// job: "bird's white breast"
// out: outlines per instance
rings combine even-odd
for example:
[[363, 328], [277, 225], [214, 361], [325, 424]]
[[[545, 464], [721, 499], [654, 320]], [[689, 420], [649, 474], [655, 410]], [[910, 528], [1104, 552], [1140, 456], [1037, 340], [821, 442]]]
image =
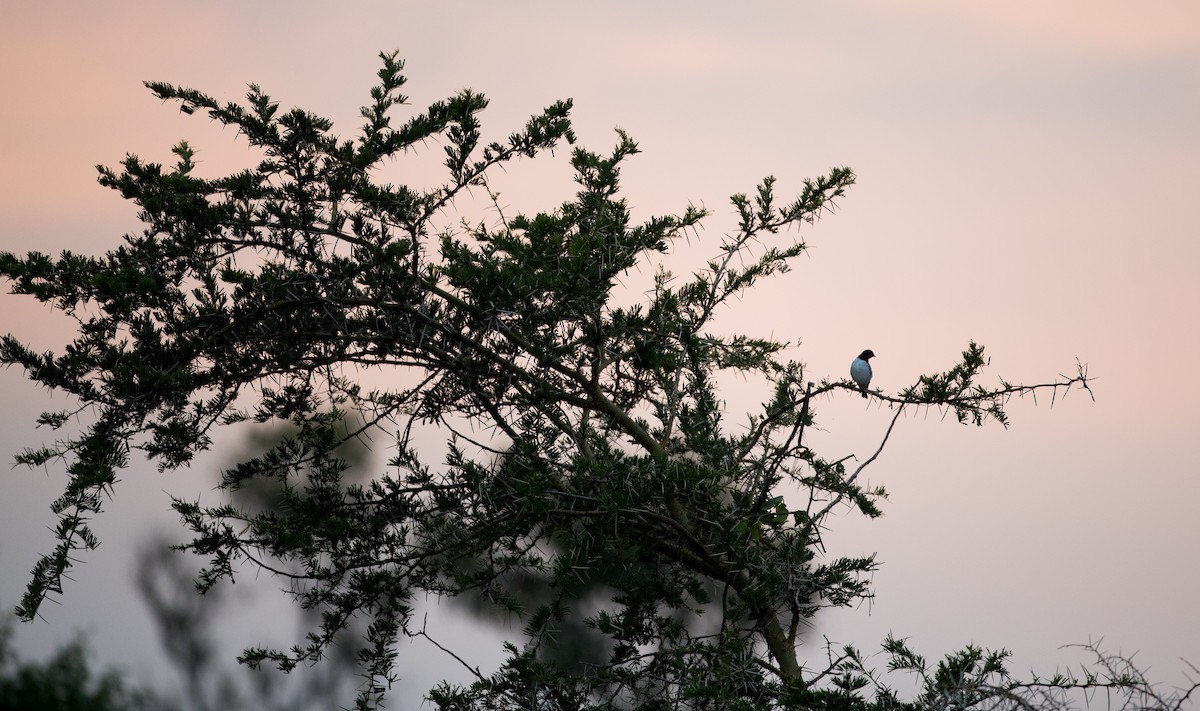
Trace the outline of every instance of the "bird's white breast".
[[854, 381], [863, 387], [870, 381], [872, 374], [870, 366], [867, 361], [860, 359], [856, 359], [852, 362], [851, 369], [851, 376]]

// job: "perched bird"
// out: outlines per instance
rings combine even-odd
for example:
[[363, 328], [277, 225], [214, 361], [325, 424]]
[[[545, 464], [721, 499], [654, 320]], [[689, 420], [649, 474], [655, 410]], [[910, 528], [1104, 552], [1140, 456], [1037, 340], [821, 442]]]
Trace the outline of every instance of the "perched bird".
[[872, 369], [868, 361], [876, 355], [869, 349], [864, 351], [852, 362], [850, 370], [851, 377], [859, 387], [864, 399], [868, 398], [867, 389], [872, 378]]

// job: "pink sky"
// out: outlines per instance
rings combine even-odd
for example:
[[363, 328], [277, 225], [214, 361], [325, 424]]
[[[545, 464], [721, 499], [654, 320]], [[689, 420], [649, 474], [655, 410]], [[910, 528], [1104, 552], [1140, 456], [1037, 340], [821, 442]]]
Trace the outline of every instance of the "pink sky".
[[[882, 520], [849, 520], [829, 537], [840, 552], [880, 552], [873, 608], [839, 613], [817, 631], [871, 650], [891, 629], [931, 656], [968, 641], [1011, 648], [1024, 667], [1073, 661], [1056, 646], [1101, 636], [1175, 682], [1181, 655], [1200, 665], [1200, 537], [1197, 424], [1187, 367], [1200, 344], [1196, 196], [1200, 191], [1200, 6], [1192, 2], [929, 2], [766, 3], [734, 9], [730, 3], [464, 3], [408, 11], [399, 3], [354, 3], [346, 12], [307, 2], [121, 3], [5, 2], [0, 12], [0, 249], [100, 252], [137, 227], [131, 208], [95, 183], [95, 163], [116, 164], [126, 152], [167, 161], [171, 144], [187, 138], [211, 173], [242, 167], [250, 154], [231, 132], [161, 104], [140, 85], [146, 78], [188, 85], [232, 101], [254, 81], [278, 100], [330, 116], [344, 135], [354, 134], [382, 50], [398, 49], [408, 61], [408, 94], [417, 107], [468, 86], [492, 98], [483, 126], [499, 139], [544, 105], [571, 96], [580, 140], [594, 149], [610, 146], [616, 125], [630, 131], [645, 151], [625, 169], [626, 194], [638, 215], [680, 211], [692, 201], [716, 211], [701, 238], [681, 247], [680, 265], [710, 256], [730, 220], [726, 199], [773, 173], [785, 193], [833, 165], [851, 165], [860, 178], [837, 212], [804, 234], [813, 252], [789, 275], [765, 286], [729, 313], [729, 324], [801, 342], [793, 353], [817, 376], [843, 377], [854, 353], [872, 347], [878, 386], [892, 391], [951, 363], [970, 338], [988, 346], [995, 376], [1040, 382], [1071, 370], [1077, 355], [1097, 378], [1095, 403], [1075, 393], [1054, 407], [1013, 404], [1013, 428], [976, 430], [940, 422], [936, 414], [906, 419], [870, 476], [893, 494]], [[63, 601], [18, 635], [31, 653], [44, 653], [84, 625], [106, 656], [134, 667], [151, 633], [129, 584], [130, 551], [146, 525], [172, 523], [164, 491], [195, 495], [212, 489], [208, 475], [160, 477], [144, 468], [128, 473], [108, 516], [96, 526], [106, 544], [79, 569]], [[36, 555], [49, 547], [50, 501], [61, 490], [62, 474], [0, 469], [0, 605], [15, 604]], [[824, 404], [820, 413], [826, 452], [869, 454], [887, 423], [887, 412], [848, 397]], [[12, 369], [0, 373], [0, 456], [41, 441], [30, 425], [46, 398]], [[504, 196], [523, 210], [549, 209], [573, 191], [562, 156], [510, 170]], [[67, 331], [28, 300], [0, 294], [0, 328], [51, 348]], [[731, 408], [751, 398], [734, 390]]]

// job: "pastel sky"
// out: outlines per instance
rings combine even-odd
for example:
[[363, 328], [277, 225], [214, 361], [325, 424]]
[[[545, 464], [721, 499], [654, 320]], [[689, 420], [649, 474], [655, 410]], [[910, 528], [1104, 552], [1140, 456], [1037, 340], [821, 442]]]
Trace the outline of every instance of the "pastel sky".
[[[872, 347], [877, 385], [890, 392], [951, 364], [971, 338], [988, 346], [994, 378], [1042, 383], [1087, 362], [1096, 400], [1076, 391], [1060, 402], [1013, 402], [1011, 428], [973, 429], [942, 421], [936, 412], [905, 418], [870, 476], [892, 493], [881, 520], [846, 519], [829, 537], [833, 551], [880, 553], [874, 604], [832, 615], [816, 632], [872, 650], [891, 630], [931, 657], [968, 642], [1013, 649], [1021, 671], [1079, 661], [1058, 646], [1103, 637], [1109, 648], [1134, 653], [1164, 681], [1179, 682], [1183, 656], [1200, 665], [1200, 516], [1200, 455], [1191, 363], [1200, 347], [1200, 220], [1200, 5], [1190, 0], [1129, 2], [955, 1], [494, 3], [313, 2], [73, 3], [39, 0], [0, 4], [0, 250], [103, 252], [138, 227], [131, 207], [95, 183], [95, 163], [116, 165], [127, 152], [167, 162], [171, 144], [186, 138], [210, 174], [243, 167], [252, 155], [232, 132], [155, 100], [140, 82], [161, 79], [236, 101], [253, 81], [282, 103], [329, 116], [346, 137], [356, 132], [382, 49], [407, 57], [408, 93], [417, 108], [468, 86], [491, 97], [484, 132], [502, 139], [541, 107], [570, 96], [581, 143], [605, 150], [620, 126], [644, 149], [624, 170], [625, 193], [638, 216], [679, 212], [692, 202], [714, 210], [706, 231], [679, 246], [678, 268], [712, 255], [731, 221], [727, 198], [774, 174], [784, 194], [832, 166], [850, 165], [860, 178], [835, 212], [802, 233], [812, 250], [792, 271], [731, 308], [728, 325], [791, 340], [813, 377], [845, 377], [852, 356]], [[160, 669], [150, 625], [131, 585], [133, 551], [150, 529], [172, 526], [166, 493], [211, 495], [212, 476], [203, 471], [162, 476], [144, 465], [129, 471], [96, 528], [105, 544], [78, 569], [64, 599], [17, 633], [28, 654], [44, 654], [83, 627], [105, 659], [148, 679]], [[37, 555], [50, 547], [51, 501], [62, 489], [61, 471], [0, 467], [0, 606], [15, 605]], [[819, 444], [832, 454], [870, 455], [888, 422], [888, 411], [845, 396], [821, 404]], [[31, 425], [49, 398], [12, 369], [0, 372], [0, 456], [48, 438]], [[573, 192], [564, 154], [509, 169], [501, 189], [509, 203], [523, 210], [549, 209]], [[48, 349], [62, 343], [70, 327], [25, 298], [0, 294], [0, 327]], [[274, 637], [244, 613], [237, 645]], [[410, 678], [437, 671], [426, 648], [414, 651]], [[748, 406], [757, 395], [731, 383], [730, 410]], [[420, 159], [395, 179], [428, 179]]]

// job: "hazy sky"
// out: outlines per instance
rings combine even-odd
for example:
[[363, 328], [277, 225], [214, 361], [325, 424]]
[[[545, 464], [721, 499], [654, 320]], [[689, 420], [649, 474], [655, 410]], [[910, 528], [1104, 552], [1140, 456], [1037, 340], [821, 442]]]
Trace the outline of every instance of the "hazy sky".
[[[1190, 365], [1200, 344], [1197, 195], [1200, 191], [1200, 4], [1192, 2], [1000, 2], [682, 3], [348, 3], [337, 6], [308, 2], [70, 3], [41, 1], [0, 3], [0, 249], [101, 252], [138, 227], [131, 207], [95, 183], [95, 163], [117, 164], [126, 152], [167, 162], [171, 144], [187, 138], [208, 174], [243, 167], [251, 154], [232, 132], [155, 100], [140, 83], [151, 78], [190, 86], [235, 101], [253, 81], [282, 103], [328, 115], [346, 137], [356, 132], [382, 49], [407, 57], [408, 93], [415, 108], [469, 86], [493, 99], [483, 118], [485, 134], [502, 139], [540, 108], [569, 96], [582, 143], [606, 150], [618, 125], [631, 133], [645, 151], [625, 168], [625, 189], [636, 216], [680, 212], [692, 201], [716, 212], [700, 237], [680, 246], [682, 259], [708, 257], [731, 222], [727, 199], [772, 173], [784, 194], [834, 165], [850, 165], [860, 177], [835, 213], [804, 233], [812, 252], [792, 271], [731, 308], [728, 324], [800, 342], [792, 353], [816, 376], [843, 377], [854, 354], [872, 347], [877, 386], [893, 391], [952, 363], [971, 338], [988, 346], [995, 377], [1040, 383], [1073, 370], [1076, 357], [1090, 365], [1096, 402], [1077, 392], [1057, 404], [1013, 403], [1011, 428], [966, 429], [931, 414], [904, 419], [870, 477], [892, 492], [882, 520], [847, 519], [828, 538], [838, 552], [880, 552], [874, 603], [818, 623], [817, 633], [871, 650], [892, 630], [931, 657], [967, 642], [1013, 649], [1019, 670], [1078, 660], [1057, 646], [1103, 636], [1108, 647], [1133, 652], [1162, 679], [1178, 681], [1181, 655], [1200, 665], [1200, 529], [1196, 407]], [[156, 668], [150, 629], [129, 583], [133, 549], [151, 527], [172, 524], [166, 493], [210, 495], [212, 477], [202, 471], [161, 476], [141, 465], [127, 473], [108, 512], [94, 526], [105, 544], [78, 569], [61, 605], [46, 605], [44, 622], [22, 627], [17, 640], [32, 654], [42, 654], [84, 627], [108, 660], [143, 670]], [[50, 547], [50, 501], [62, 491], [62, 472], [1, 468], [0, 483], [0, 605], [15, 605], [37, 555]], [[819, 442], [828, 456], [871, 453], [888, 421], [888, 412], [847, 395], [821, 405]], [[48, 398], [11, 369], [0, 373], [0, 456], [49, 437], [31, 426]], [[525, 210], [549, 209], [573, 191], [563, 151], [557, 157], [509, 168], [503, 190], [508, 203]], [[53, 348], [69, 330], [29, 300], [0, 294], [0, 329]], [[271, 636], [244, 623], [242, 643]], [[731, 409], [751, 400], [732, 386]]]

